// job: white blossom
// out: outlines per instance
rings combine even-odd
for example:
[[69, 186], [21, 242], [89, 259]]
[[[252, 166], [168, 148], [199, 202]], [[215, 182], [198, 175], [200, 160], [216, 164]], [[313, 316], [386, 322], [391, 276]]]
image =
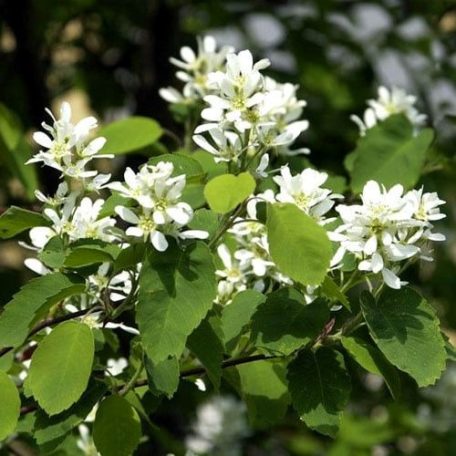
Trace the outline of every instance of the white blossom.
[[361, 118], [353, 114], [351, 118], [358, 126], [360, 130], [360, 134], [364, 135], [366, 131], [387, 118], [392, 115], [401, 113], [405, 115], [414, 127], [418, 129], [425, 124], [427, 116], [419, 112], [415, 107], [416, 97], [408, 94], [402, 89], [395, 87], [389, 90], [381, 85], [378, 89], [378, 98], [367, 100], [368, 107]]
[[361, 197], [363, 205], [339, 205], [336, 209], [340, 214], [343, 224], [335, 230], [333, 239], [341, 241], [341, 248], [352, 253], [359, 259], [358, 269], [376, 274], [381, 273], [385, 282], [389, 287], [398, 289], [405, 284], [397, 275], [401, 267], [401, 263], [416, 256], [421, 256], [428, 240], [442, 241], [444, 237], [437, 233], [432, 233], [432, 225], [430, 220], [437, 220], [443, 217], [438, 208], [444, 202], [439, 200], [436, 194], [423, 194], [422, 189], [418, 191], [414, 190], [405, 194], [401, 185], [396, 185], [387, 190], [374, 181], [369, 181], [364, 187]]

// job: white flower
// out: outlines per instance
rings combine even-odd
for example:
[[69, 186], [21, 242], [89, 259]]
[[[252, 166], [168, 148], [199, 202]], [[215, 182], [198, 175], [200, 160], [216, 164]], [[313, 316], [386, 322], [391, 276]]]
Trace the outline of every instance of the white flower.
[[334, 206], [334, 200], [342, 195], [332, 194], [331, 190], [322, 188], [321, 187], [326, 181], [329, 176], [325, 173], [308, 168], [304, 170], [299, 174], [292, 176], [288, 166], [281, 167], [281, 175], [274, 177], [274, 181], [280, 186], [279, 192], [276, 196], [277, 201], [285, 203], [291, 203], [296, 205], [303, 211], [322, 223], [329, 222], [322, 217]]
[[262, 101], [264, 95], [261, 93], [262, 79], [260, 70], [269, 66], [269, 61], [264, 59], [254, 64], [252, 54], [247, 50], [234, 54], [228, 54], [226, 58], [227, 60], [226, 67], [224, 72], [220, 71], [209, 74], [209, 79], [210, 83], [217, 91], [217, 95], [207, 95], [204, 99], [210, 106], [204, 109], [201, 114], [202, 118], [208, 121], [215, 122], [221, 122], [225, 120], [229, 122], [233, 122], [237, 130], [242, 132], [246, 129], [251, 127], [256, 121], [255, 107]]
[[128, 362], [126, 358], [120, 357], [122, 358], [114, 359], [110, 358], [107, 362], [107, 369], [106, 369], [109, 374], [114, 377], [119, 375], [125, 370], [128, 365]]
[[109, 217], [105, 217], [98, 219], [99, 214], [105, 202], [103, 199], [99, 199], [94, 202], [89, 198], [85, 197], [81, 201], [79, 206], [75, 209], [72, 219], [72, 222], [74, 229], [70, 236], [71, 240], [82, 239], [84, 238], [97, 239], [108, 242], [112, 241], [115, 238], [107, 232], [116, 223], [115, 219]]
[[170, 59], [171, 63], [181, 69], [175, 74], [179, 79], [185, 83], [182, 93], [171, 87], [159, 89], [160, 96], [170, 103], [181, 103], [190, 104], [200, 100], [211, 91], [208, 81], [208, 74], [222, 69], [225, 63], [226, 56], [229, 52], [233, 52], [233, 48], [225, 46], [218, 50], [216, 42], [214, 38], [210, 36], [201, 38], [197, 38], [198, 49], [196, 53], [190, 48], [186, 46], [180, 49], [180, 54], [181, 60], [174, 58]]
[[354, 115], [350, 118], [359, 126], [361, 135], [364, 135], [368, 129], [392, 115], [401, 113], [405, 115], [416, 129], [420, 128], [425, 124], [427, 116], [419, 112], [415, 107], [416, 97], [408, 94], [403, 90], [393, 86], [391, 91], [381, 85], [378, 89], [378, 98], [374, 99], [368, 100], [368, 107], [365, 112], [362, 119]]
[[201, 149], [205, 150], [213, 155], [215, 162], [238, 162], [239, 158], [244, 151], [239, 135], [231, 131], [227, 131], [219, 127], [214, 127], [208, 130], [211, 141], [210, 143], [203, 135], [194, 135], [193, 140]]
[[126, 229], [126, 233], [128, 236], [141, 237], [145, 242], [150, 240], [155, 249], [162, 252], [168, 248], [168, 242], [163, 232], [159, 230], [160, 226], [154, 221], [150, 210], [144, 209], [142, 214], [138, 215], [131, 210], [122, 206], [117, 206], [115, 209], [116, 213], [125, 221], [134, 225]]
[[412, 191], [403, 196], [403, 186], [397, 184], [389, 190], [382, 188], [374, 181], [369, 181], [364, 187], [361, 197], [363, 204], [350, 206], [340, 205], [336, 208], [342, 218], [343, 224], [334, 231], [332, 238], [341, 242], [342, 249], [353, 253], [360, 259], [358, 270], [381, 273], [386, 284], [392, 288], [399, 288], [404, 284], [397, 275], [400, 268], [399, 263], [422, 253], [423, 241], [430, 240], [444, 240], [442, 236], [431, 232], [432, 225], [428, 219], [440, 219], [441, 215], [437, 207], [444, 203], [434, 194], [422, 194], [422, 190], [418, 191]]

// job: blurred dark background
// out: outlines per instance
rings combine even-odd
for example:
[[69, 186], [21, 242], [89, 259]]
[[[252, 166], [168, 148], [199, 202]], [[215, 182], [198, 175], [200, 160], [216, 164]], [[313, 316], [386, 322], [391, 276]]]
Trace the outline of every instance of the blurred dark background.
[[[106, 0], [0, 0], [0, 136], [12, 118], [27, 136], [45, 120], [44, 107], [55, 109], [64, 98], [72, 103], [77, 118], [93, 112], [103, 123], [133, 114], [153, 117], [169, 129], [180, 133], [158, 91], [160, 87], [177, 84], [169, 57], [177, 55], [182, 45], [195, 47], [197, 35], [213, 34], [221, 44], [232, 44], [239, 50], [249, 47], [257, 58], [268, 57], [272, 63], [269, 74], [282, 81], [289, 81], [300, 85], [299, 95], [308, 102], [304, 115], [311, 123], [302, 141], [311, 149], [310, 163], [344, 178], [343, 159], [355, 146], [359, 131], [348, 116], [364, 112], [366, 99], [375, 98], [378, 85], [399, 86], [418, 96], [420, 110], [426, 113], [437, 132], [428, 167], [422, 181], [428, 191], [436, 191], [448, 202], [444, 210], [448, 217], [440, 224], [448, 239], [436, 252], [436, 262], [414, 268], [407, 277], [417, 283], [434, 305], [450, 338], [456, 330], [455, 280], [456, 276], [456, 170], [454, 156], [456, 145], [456, 2], [441, 0], [393, 0], [361, 1], [339, 0], [266, 1]], [[427, 425], [422, 428], [417, 419], [420, 403], [411, 385], [412, 408], [406, 412], [399, 406], [388, 406], [388, 427], [369, 428], [368, 423], [354, 420], [344, 428], [338, 443], [329, 446], [309, 435], [304, 439], [298, 430], [285, 428], [279, 432], [291, 432], [290, 453], [272, 452], [248, 454], [290, 454], [373, 455], [400, 454], [446, 455], [456, 454], [456, 407], [445, 412], [448, 420], [436, 430]], [[4, 242], [0, 250], [0, 303], [5, 302], [24, 279], [22, 268], [23, 255], [14, 242]], [[14, 203], [33, 207], [33, 202], [21, 186], [1, 147], [6, 147], [0, 140], [0, 210]], [[377, 392], [365, 385], [356, 407], [363, 409], [369, 400], [378, 401]], [[53, 191], [55, 178], [39, 172], [40, 187]], [[444, 394], [456, 396], [456, 371], [448, 382], [454, 389]], [[268, 433], [261, 437], [272, 445], [281, 434]], [[373, 411], [383, 416], [384, 410]]]

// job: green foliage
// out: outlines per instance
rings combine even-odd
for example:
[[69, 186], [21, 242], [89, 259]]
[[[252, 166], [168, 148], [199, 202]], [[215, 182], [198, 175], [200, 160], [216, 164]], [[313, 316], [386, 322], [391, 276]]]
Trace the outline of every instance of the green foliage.
[[433, 384], [440, 376], [445, 367], [446, 359], [445, 343], [439, 329], [439, 323], [433, 310], [423, 297], [409, 287], [397, 291], [389, 289], [383, 293], [377, 302], [366, 292], [361, 297], [361, 306], [372, 337], [379, 348], [391, 363], [414, 378], [419, 386], [427, 386]]
[[307, 350], [300, 352], [296, 358], [289, 364], [287, 377], [293, 406], [307, 426], [329, 436], [335, 436], [339, 426], [342, 412], [348, 401], [351, 388], [349, 375], [345, 367], [343, 356], [337, 351], [330, 348], [322, 347], [315, 351]]
[[264, 349], [271, 352], [289, 355], [298, 349], [313, 341], [319, 335], [329, 318], [329, 310], [326, 304], [320, 300], [307, 305], [298, 293], [294, 293], [289, 289], [283, 289], [276, 292], [269, 294], [265, 303], [259, 306], [252, 320], [252, 338], [256, 347]]
[[96, 415], [93, 431], [93, 437], [97, 450], [104, 456], [127, 456], [133, 453], [139, 443], [141, 435], [141, 426], [138, 414], [134, 408], [123, 398], [114, 394], [102, 401]]
[[383, 184], [388, 188], [399, 183], [407, 189], [413, 187], [418, 181], [426, 157], [426, 153], [433, 139], [433, 132], [428, 128], [415, 135], [413, 131], [413, 127], [404, 115], [396, 115], [390, 117], [367, 131], [365, 136], [360, 138], [358, 145], [353, 154], [351, 169], [351, 186], [354, 193], [360, 193], [366, 181], [373, 180]]
[[189, 224], [189, 228], [196, 230], [203, 230], [209, 232], [209, 239], [214, 236], [218, 228], [219, 222], [217, 214], [208, 209], [202, 208], [195, 211], [193, 218]]
[[221, 214], [227, 213], [234, 209], [251, 195], [254, 190], [256, 185], [254, 179], [247, 171], [236, 176], [231, 174], [225, 174], [215, 177], [207, 183], [204, 189], [204, 195], [209, 206], [214, 212]]
[[219, 388], [222, 371], [221, 365], [223, 360], [224, 347], [220, 335], [220, 331], [221, 323], [219, 318], [214, 315], [206, 317], [196, 329], [192, 333], [189, 337], [187, 342], [187, 346], [197, 357], [206, 369], [209, 378], [217, 390]]
[[216, 297], [215, 280], [215, 271], [210, 252], [204, 243], [198, 242], [191, 245], [184, 251], [180, 250], [174, 243], [163, 253], [150, 250], [144, 262], [139, 279], [140, 286], [136, 316], [137, 321], [146, 353], [154, 363], [158, 363], [171, 356], [180, 356], [184, 349], [187, 338], [199, 324], [212, 306], [212, 302]]
[[23, 343], [32, 327], [40, 318], [44, 317], [52, 306], [65, 298], [82, 292], [85, 288], [85, 282], [79, 277], [72, 275], [67, 275], [58, 272], [39, 277], [31, 280], [21, 289], [5, 307], [0, 317], [0, 346], [7, 347], [16, 347]]
[[31, 211], [14, 206], [12, 206], [0, 216], [0, 239], [7, 239], [16, 236], [24, 231], [36, 226], [45, 226], [49, 225], [49, 221], [42, 216], [41, 214]]
[[60, 438], [65, 435], [85, 420], [95, 405], [103, 396], [107, 392], [107, 387], [103, 382], [92, 381], [85, 392], [77, 402], [67, 410], [51, 417], [41, 410], [37, 412], [34, 422], [33, 431], [34, 438], [39, 446]]
[[145, 365], [149, 386], [149, 388], [153, 394], [159, 395], [164, 394], [169, 398], [173, 396], [177, 390], [179, 383], [179, 363], [176, 357], [170, 357], [156, 364], [153, 363], [147, 356], [145, 359]]
[[389, 363], [381, 352], [372, 344], [358, 336], [349, 336], [341, 338], [341, 341], [343, 346], [354, 360], [361, 366], [368, 371], [372, 373], [383, 377], [391, 393], [394, 398], [399, 398], [401, 391], [400, 377], [397, 370]]
[[55, 415], [67, 409], [80, 398], [87, 387], [92, 368], [94, 356], [94, 339], [91, 329], [83, 323], [69, 321], [59, 325], [47, 336], [41, 341], [33, 355], [29, 373], [26, 382], [29, 390], [48, 415]]
[[0, 441], [4, 440], [8, 436], [13, 433], [16, 428], [20, 412], [20, 400], [18, 391], [16, 386], [6, 373], [0, 370], [0, 402], [1, 406], [0, 423]]
[[2, 104], [0, 104], [0, 163], [7, 167], [11, 175], [17, 177], [21, 182], [25, 189], [27, 198], [31, 200], [34, 199], [34, 192], [38, 186], [38, 181], [35, 168], [24, 163], [31, 157], [31, 150], [30, 145], [26, 142], [20, 121], [14, 113], [8, 109]]
[[162, 136], [163, 131], [159, 124], [154, 120], [149, 118], [137, 116], [133, 116], [126, 119], [119, 120], [108, 125], [99, 131], [99, 135], [105, 137], [107, 141], [101, 153], [106, 154], [113, 154], [117, 155], [135, 152], [153, 144]]
[[305, 285], [318, 285], [323, 281], [328, 269], [332, 255], [332, 247], [325, 230], [314, 220], [293, 204], [274, 204], [268, 205], [267, 228], [271, 257], [283, 273], [293, 279]]
[[262, 294], [254, 290], [245, 290], [236, 295], [230, 305], [224, 308], [221, 319], [224, 341], [228, 351], [231, 351], [236, 345], [240, 335], [242, 334], [251, 321], [252, 316], [259, 305], [265, 301], [266, 297]]
[[282, 361], [257, 361], [247, 364], [240, 365], [236, 368], [239, 374], [242, 394], [247, 405], [249, 419], [253, 426], [260, 428], [266, 428], [281, 421], [287, 409], [290, 400], [285, 375], [285, 367]]

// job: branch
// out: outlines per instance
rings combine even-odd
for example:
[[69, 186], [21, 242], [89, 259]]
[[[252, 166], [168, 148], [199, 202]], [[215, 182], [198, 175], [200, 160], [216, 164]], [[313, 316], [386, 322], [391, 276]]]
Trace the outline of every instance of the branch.
[[[93, 311], [94, 307], [92, 307], [62, 316], [51, 319], [44, 320], [35, 326], [30, 332], [27, 336], [26, 340], [43, 329], [69, 320], [83, 316], [92, 311]], [[5, 347], [0, 350], [0, 357], [1, 357], [10, 352], [15, 347]]]
[[[261, 354], [230, 359], [229, 359], [222, 362], [222, 368], [226, 368], [257, 361], [261, 360], [265, 360], [274, 359], [278, 356], [268, 356]], [[203, 367], [198, 367], [194, 368], [185, 370], [180, 373], [180, 378], [183, 378], [196, 375], [201, 375], [206, 373], [206, 369]], [[20, 412], [22, 416], [32, 412], [38, 409], [36, 405], [30, 405], [22, 407]], [[149, 380], [143, 379], [135, 382], [133, 386], [135, 388], [147, 386]], [[120, 386], [121, 391], [127, 387], [127, 384]]]

